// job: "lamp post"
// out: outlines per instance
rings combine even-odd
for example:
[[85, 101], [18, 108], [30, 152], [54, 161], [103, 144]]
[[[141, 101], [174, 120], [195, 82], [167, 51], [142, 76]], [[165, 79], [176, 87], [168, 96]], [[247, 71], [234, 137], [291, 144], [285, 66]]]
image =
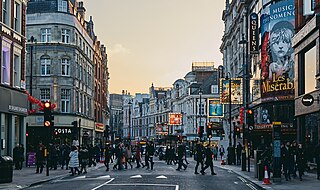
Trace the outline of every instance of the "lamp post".
[[[202, 97], [202, 90], [203, 89], [199, 88], [199, 115], [200, 121], [199, 120], [200, 125], [199, 126], [202, 130], [202, 102], [201, 99], [202, 101], [201, 95]], [[202, 133], [202, 136], [200, 140], [201, 143], [203, 136], [203, 135]]]
[[128, 116], [129, 114], [129, 119], [128, 132], [128, 136], [130, 144], [131, 146], [131, 107], [132, 103], [130, 100], [128, 103], [129, 107]]
[[[37, 40], [33, 37], [35, 36], [31, 36], [29, 40], [27, 41], [30, 42], [30, 96], [34, 95], [33, 94], [32, 91], [33, 93], [33, 42], [34, 44]], [[32, 110], [32, 103], [30, 100], [29, 105], [29, 109]]]
[[[242, 126], [243, 136], [243, 146], [245, 146], [247, 151], [248, 151], [248, 172], [250, 172], [250, 159], [248, 147], [246, 141], [248, 141], [248, 137], [246, 133], [246, 127], [245, 127], [247, 123], [247, 118], [246, 116], [248, 108], [248, 103], [249, 97], [248, 99], [249, 92], [248, 81], [249, 83], [248, 76], [248, 67], [246, 62], [247, 52], [244, 50], [246, 50], [248, 46], [248, 42], [245, 38], [245, 36], [246, 35], [242, 34], [242, 38], [239, 42], [240, 47], [241, 45], [243, 56], [242, 54], [243, 64], [243, 96], [244, 96], [243, 100], [243, 104], [245, 112], [245, 121]], [[246, 152], [243, 152], [242, 155], [242, 171], [245, 171], [246, 169]]]
[[234, 155], [234, 149], [232, 145], [232, 135], [231, 137], [232, 129], [232, 120], [231, 105], [232, 101], [231, 103], [231, 85], [232, 81], [231, 80], [231, 76], [230, 72], [227, 72], [227, 75], [225, 79], [229, 81], [229, 89], [228, 87], [229, 93], [228, 92], [229, 96], [229, 126], [229, 146], [227, 150], [228, 150], [228, 163], [229, 165], [232, 164]]

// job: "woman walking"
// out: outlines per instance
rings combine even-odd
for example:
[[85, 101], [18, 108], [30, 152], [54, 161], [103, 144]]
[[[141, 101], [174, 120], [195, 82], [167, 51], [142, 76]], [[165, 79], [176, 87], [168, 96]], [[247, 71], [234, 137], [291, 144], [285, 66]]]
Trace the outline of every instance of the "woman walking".
[[302, 177], [305, 167], [305, 153], [302, 147], [302, 144], [300, 144], [298, 145], [297, 156], [297, 165], [299, 176], [300, 181], [302, 181]]
[[77, 171], [79, 176], [80, 174], [80, 172], [78, 168], [79, 166], [79, 162], [78, 151], [76, 146], [72, 146], [71, 151], [69, 155], [70, 159], [69, 164], [70, 169], [71, 167], [71, 176], [75, 176], [74, 175]]

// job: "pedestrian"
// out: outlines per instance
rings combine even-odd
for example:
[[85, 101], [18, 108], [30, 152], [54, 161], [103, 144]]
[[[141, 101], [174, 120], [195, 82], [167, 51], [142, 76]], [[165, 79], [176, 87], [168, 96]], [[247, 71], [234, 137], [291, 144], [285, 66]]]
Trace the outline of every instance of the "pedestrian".
[[25, 145], [21, 144], [19, 146], [19, 152], [18, 157], [19, 155], [18, 159], [19, 165], [18, 163], [19, 167], [19, 170], [23, 169], [22, 168], [23, 162], [25, 160], [24, 151], [24, 146]]
[[62, 161], [61, 169], [64, 169], [64, 165], [66, 165], [66, 170], [70, 169], [69, 168], [68, 166], [69, 164], [69, 155], [71, 151], [71, 149], [69, 145], [67, 144], [63, 144], [61, 149], [61, 153]]
[[80, 174], [80, 172], [78, 168], [79, 166], [79, 154], [76, 146], [72, 146], [71, 151], [69, 155], [70, 159], [69, 164], [70, 169], [71, 167], [71, 176], [74, 176], [76, 173], [77, 172], [79, 176]]
[[211, 175], [216, 175], [215, 171], [214, 173], [213, 164], [213, 153], [211, 149], [210, 144], [208, 144], [205, 150], [205, 159], [206, 157], [205, 163], [205, 167], [201, 170], [201, 174], [204, 175], [205, 173], [205, 171], [209, 166], [211, 170]]
[[81, 167], [80, 172], [81, 173], [82, 173], [86, 174], [87, 172], [87, 168], [86, 168], [89, 162], [89, 154], [87, 148], [83, 145], [82, 145], [80, 150], [79, 153], [79, 158]]
[[178, 168], [175, 170], [179, 171], [180, 171], [180, 170], [182, 167], [183, 165], [184, 169], [185, 171], [187, 167], [187, 165], [183, 163], [183, 156], [185, 156], [184, 153], [185, 153], [185, 149], [183, 145], [181, 144], [179, 144], [177, 152], [178, 154]]
[[184, 155], [183, 159], [184, 157], [183, 162], [184, 160], [187, 165], [190, 163], [187, 161], [187, 148], [185, 144], [183, 145], [184, 149]]
[[105, 157], [104, 164], [106, 168], [106, 171], [109, 171], [109, 165], [112, 155], [111, 148], [109, 144], [106, 145], [105, 153], [104, 151]]
[[236, 148], [237, 160], [237, 165], [241, 165], [241, 158], [242, 150], [242, 146], [240, 142], [238, 142], [238, 144]]
[[15, 167], [16, 170], [19, 170], [20, 169], [19, 162], [20, 164], [19, 160], [20, 156], [19, 157], [20, 152], [19, 148], [19, 144], [17, 144], [13, 150], [13, 160]]
[[[153, 169], [154, 163], [153, 158], [155, 150], [154, 145], [155, 144], [151, 141], [150, 143], [149, 141], [146, 147], [146, 153], [148, 156], [148, 158], [147, 158], [150, 163], [151, 169], [152, 171]], [[147, 169], [149, 169], [149, 165], [148, 163]]]
[[203, 147], [201, 143], [199, 141], [196, 145], [196, 147], [195, 151], [196, 151], [194, 156], [197, 163], [196, 162], [195, 171], [194, 173], [196, 174], [200, 174], [198, 172], [198, 167], [200, 163], [201, 165], [201, 170], [199, 171], [202, 171], [203, 167], [203, 158], [204, 158], [203, 154], [204, 156], [203, 151]]
[[123, 168], [122, 163], [123, 151], [122, 147], [122, 143], [119, 143], [115, 150], [116, 159], [116, 163], [113, 167], [113, 169], [115, 169], [122, 170]]
[[315, 155], [317, 167], [317, 179], [320, 180], [320, 141], [319, 139], [318, 145], [316, 147], [315, 151]]
[[289, 151], [289, 147], [290, 143], [288, 141], [287, 144], [282, 144], [281, 151], [281, 159], [283, 172], [285, 177], [286, 181], [291, 180], [290, 173], [289, 159], [290, 159]]
[[40, 173], [38, 172], [42, 173], [44, 167], [43, 163], [44, 165], [44, 157], [45, 159], [44, 152], [45, 148], [42, 143], [43, 142], [39, 142], [39, 144], [36, 151], [36, 173]]
[[222, 144], [220, 148], [219, 147], [219, 152], [221, 160], [223, 160], [223, 158], [225, 153], [225, 149]]
[[218, 146], [215, 144], [213, 149], [214, 159], [215, 160], [217, 160], [218, 156]]
[[297, 167], [299, 174], [299, 178], [301, 182], [302, 180], [302, 176], [305, 169], [306, 162], [305, 155], [305, 151], [303, 149], [302, 144], [300, 144], [298, 145], [297, 154]]
[[136, 150], [135, 159], [137, 164], [136, 168], [140, 168], [141, 166], [141, 164], [144, 168], [144, 164], [142, 162], [141, 154], [140, 150], [140, 146], [138, 145], [136, 145]]
[[124, 151], [125, 163], [125, 169], [127, 169], [127, 165], [129, 164], [132, 170], [133, 165], [132, 167], [131, 161], [132, 159], [132, 154], [131, 150], [130, 145], [126, 144], [125, 147]]

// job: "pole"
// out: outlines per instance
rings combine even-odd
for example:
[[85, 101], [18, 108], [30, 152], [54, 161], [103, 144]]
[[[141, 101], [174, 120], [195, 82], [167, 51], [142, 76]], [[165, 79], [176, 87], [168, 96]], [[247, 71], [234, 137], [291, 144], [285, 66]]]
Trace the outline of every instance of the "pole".
[[[202, 122], [201, 107], [202, 107], [201, 102], [201, 95], [202, 93], [200, 88], [199, 91], [199, 100], [200, 98], [199, 107], [199, 114], [200, 122], [199, 120], [200, 124], [200, 128], [202, 129]], [[202, 133], [201, 141], [202, 141], [203, 135]], [[204, 132], [204, 128], [203, 126], [203, 130]]]
[[231, 102], [232, 104], [231, 99], [231, 76], [230, 72], [226, 73], [228, 74], [229, 82], [229, 125], [230, 123], [229, 129], [230, 133], [229, 131], [229, 139], [228, 156], [228, 164], [231, 165], [233, 161], [234, 151], [232, 145], [232, 135], [231, 137], [232, 129], [232, 124], [231, 107]]
[[[30, 96], [34, 95], [32, 93], [33, 89], [32, 91], [33, 87], [33, 70], [32, 72], [33, 68], [33, 43], [32, 45], [33, 41], [33, 37], [32, 35], [30, 42], [31, 40], [30, 53]], [[29, 102], [29, 108], [31, 112], [32, 109], [32, 104], [30, 100]]]
[[78, 131], [78, 135], [79, 147], [81, 143], [80, 144], [81, 132], [81, 119], [79, 119]]

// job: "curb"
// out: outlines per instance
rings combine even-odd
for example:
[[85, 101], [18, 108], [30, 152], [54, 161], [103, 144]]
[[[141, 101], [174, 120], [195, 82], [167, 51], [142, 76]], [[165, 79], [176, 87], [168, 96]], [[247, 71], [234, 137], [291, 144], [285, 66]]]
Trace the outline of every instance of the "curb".
[[[68, 173], [66, 174], [64, 174], [50, 178], [45, 180], [41, 180], [33, 183], [22, 188], [20, 189], [24, 189], [38, 185], [48, 182], [61, 178], [62, 178], [69, 175]], [[87, 170], [88, 172], [93, 170], [98, 169], [104, 166], [103, 164], [101, 165], [87, 168]]]
[[[262, 189], [267, 189], [260, 184], [255, 181], [252, 181], [252, 179], [250, 179], [251, 177], [248, 179], [248, 176], [245, 175], [240, 172], [233, 170], [234, 169], [224, 167], [219, 165], [214, 165], [217, 167], [221, 169], [228, 170], [230, 170], [236, 174], [240, 176], [249, 181], [257, 186]], [[273, 189], [270, 187], [266, 188], [269, 189]]]

